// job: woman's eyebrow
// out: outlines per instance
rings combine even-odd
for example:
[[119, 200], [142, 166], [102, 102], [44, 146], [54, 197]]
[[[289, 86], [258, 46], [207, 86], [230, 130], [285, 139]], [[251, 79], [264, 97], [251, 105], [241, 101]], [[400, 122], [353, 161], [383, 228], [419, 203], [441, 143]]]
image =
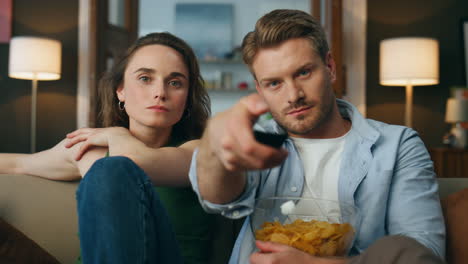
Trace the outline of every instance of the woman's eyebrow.
[[154, 69], [142, 67], [143, 68], [140, 68], [133, 72], [135, 73], [140, 72], [151, 73], [155, 73], [156, 71]]
[[188, 80], [187, 76], [184, 74], [180, 72], [173, 72], [171, 73], [170, 73], [168, 77], [171, 78], [177, 77], [181, 77], [187, 80]]
[[[136, 73], [141, 72], [154, 74], [156, 71], [155, 69], [142, 67], [133, 72]], [[187, 76], [184, 74], [180, 72], [171, 72], [168, 76], [167, 78], [181, 77], [188, 80]]]

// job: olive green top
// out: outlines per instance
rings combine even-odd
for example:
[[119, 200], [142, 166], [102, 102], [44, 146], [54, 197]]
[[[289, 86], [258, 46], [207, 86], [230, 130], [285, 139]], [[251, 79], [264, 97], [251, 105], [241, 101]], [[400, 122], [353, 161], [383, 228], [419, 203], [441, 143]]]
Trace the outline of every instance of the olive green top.
[[211, 255], [212, 232], [209, 231], [213, 224], [213, 215], [205, 213], [199, 203], [196, 195], [190, 187], [183, 188], [161, 187], [155, 187], [163, 204], [167, 211], [182, 252], [184, 259], [184, 263], [191, 263], [195, 264], [208, 263]]
[[[214, 222], [214, 215], [206, 213], [201, 206], [195, 193], [191, 187], [178, 188], [174, 187], [154, 187], [168, 213], [172, 225], [181, 249], [185, 264], [204, 264], [208, 263], [211, 255], [212, 237], [210, 230]], [[178, 146], [182, 143], [170, 143], [166, 146]]]

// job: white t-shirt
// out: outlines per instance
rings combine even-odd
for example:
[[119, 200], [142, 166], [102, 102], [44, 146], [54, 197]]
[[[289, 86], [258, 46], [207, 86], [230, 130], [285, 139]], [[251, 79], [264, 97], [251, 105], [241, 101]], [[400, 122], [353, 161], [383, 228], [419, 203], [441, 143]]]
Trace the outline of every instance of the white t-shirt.
[[[340, 137], [328, 139], [308, 139], [291, 137], [298, 151], [304, 167], [305, 178], [302, 197], [310, 197], [334, 201], [338, 201], [338, 181], [340, 165], [345, 142], [348, 133]], [[311, 208], [303, 208], [308, 211], [322, 211], [319, 214], [339, 213], [339, 207], [333, 203], [327, 204], [324, 206], [314, 205], [315, 209]], [[301, 207], [301, 202], [296, 206]]]

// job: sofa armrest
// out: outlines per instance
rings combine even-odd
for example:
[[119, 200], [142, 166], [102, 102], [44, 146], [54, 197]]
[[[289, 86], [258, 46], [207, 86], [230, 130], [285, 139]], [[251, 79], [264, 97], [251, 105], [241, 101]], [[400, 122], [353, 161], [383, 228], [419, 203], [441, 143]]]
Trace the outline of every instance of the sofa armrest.
[[75, 192], [79, 182], [61, 182], [48, 180], [37, 177], [22, 175], [10, 175], [0, 174], [0, 217], [23, 233], [56, 258], [62, 263], [74, 263], [79, 255], [79, 246]]

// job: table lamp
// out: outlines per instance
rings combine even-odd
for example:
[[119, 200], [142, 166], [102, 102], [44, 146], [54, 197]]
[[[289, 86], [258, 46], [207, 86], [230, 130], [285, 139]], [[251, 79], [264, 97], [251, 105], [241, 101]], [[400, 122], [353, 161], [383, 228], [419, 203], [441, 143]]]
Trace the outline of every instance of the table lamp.
[[468, 138], [466, 129], [464, 129], [461, 125], [462, 122], [468, 122], [468, 99], [454, 98], [450, 98], [447, 100], [445, 120], [448, 123], [454, 123], [450, 133], [454, 136], [453, 147], [460, 148], [464, 148], [467, 146], [467, 142]]
[[19, 36], [17, 37], [13, 37], [10, 42], [9, 65], [9, 77], [14, 78], [32, 80], [31, 116], [31, 153], [35, 153], [36, 143], [36, 113], [37, 91], [37, 80], [56, 80], [60, 79], [61, 71], [61, 43], [55, 40], [44, 38], [24, 36]]
[[383, 40], [380, 44], [380, 84], [386, 86], [406, 86], [405, 124], [405, 125], [412, 128], [413, 86], [428, 85], [434, 85], [439, 83], [439, 49], [437, 40], [429, 38], [413, 37], [405, 37], [403, 38], [394, 38]]

